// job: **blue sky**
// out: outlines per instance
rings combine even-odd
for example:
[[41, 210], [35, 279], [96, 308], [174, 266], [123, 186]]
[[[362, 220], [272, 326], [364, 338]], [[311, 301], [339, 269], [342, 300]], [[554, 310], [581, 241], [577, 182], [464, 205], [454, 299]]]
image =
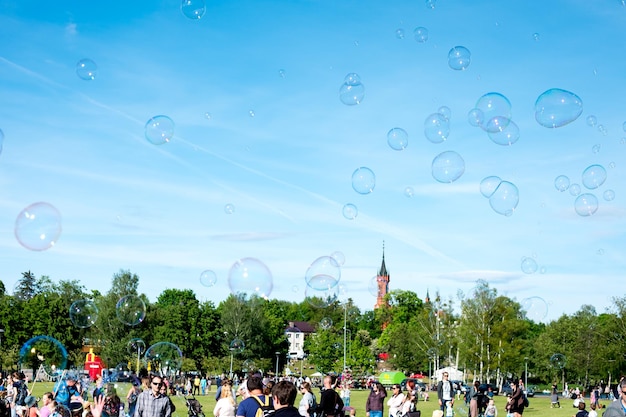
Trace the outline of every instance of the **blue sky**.
[[[0, 33], [5, 41], [0, 51], [0, 128], [5, 133], [0, 162], [0, 214], [1, 278], [9, 290], [25, 270], [56, 279], [79, 279], [88, 289], [108, 290], [113, 273], [126, 268], [140, 276], [140, 290], [154, 300], [165, 288], [192, 288], [200, 299], [218, 303], [228, 295], [228, 270], [238, 259], [250, 257], [262, 261], [273, 274], [272, 298], [300, 301], [304, 298], [306, 268], [317, 258], [340, 250], [345, 256], [340, 283], [362, 309], [371, 309], [375, 301], [367, 286], [380, 266], [383, 240], [391, 287], [456, 298], [458, 289], [468, 294], [480, 278], [518, 302], [535, 296], [544, 299], [547, 313], [535, 313], [540, 320], [551, 320], [591, 303], [601, 313], [611, 306], [611, 297], [625, 295], [620, 284], [625, 266], [624, 156], [626, 144], [623, 70], [626, 9], [619, 1], [437, 1], [432, 9], [425, 1], [267, 1], [207, 2], [205, 15], [197, 21], [184, 17], [178, 1], [89, 3], [67, 0], [39, 5], [3, 0], [0, 15]], [[15, 220], [21, 210], [35, 202], [48, 202], [62, 214], [62, 234], [53, 248], [31, 252], [19, 244], [14, 234]], [[498, 91], [511, 101], [511, 118], [520, 128], [519, 140], [510, 146], [496, 145], [481, 128], [470, 126], [467, 115], [481, 95]], [[570, 91], [583, 100], [582, 116], [562, 127], [550, 130], [535, 122], [534, 105], [541, 92], [554, 88]], [[519, 203], [511, 216], [498, 215], [480, 193], [481, 179], [495, 175], [519, 188]], [[443, 151], [456, 151], [466, 163], [463, 175], [452, 183], [438, 183], [431, 174], [431, 161]], [[557, 192], [553, 180], [563, 174], [598, 198], [598, 211], [592, 216], [578, 216], [570, 190]], [[424, 137], [424, 120], [444, 105], [451, 110], [449, 138], [434, 145]], [[150, 145], [143, 133], [147, 120], [165, 114], [175, 122], [174, 138], [161, 146]], [[349, 107], [339, 100], [339, 89], [348, 73], [358, 73], [366, 90], [362, 103]], [[364, 196], [352, 190], [351, 174], [359, 167], [369, 167], [377, 177], [373, 192]], [[582, 170], [597, 163], [607, 171], [607, 181], [595, 191], [582, 187]], [[448, 50], [462, 45], [471, 52], [471, 64], [462, 72], [448, 67]], [[408, 131], [408, 146], [400, 152], [388, 147], [387, 131], [398, 127]], [[91, 58], [98, 66], [93, 81], [77, 77], [76, 62]], [[219, 280], [212, 288], [201, 285], [199, 278], [203, 270], [214, 270]], [[533, 275], [521, 271], [521, 259], [533, 257], [539, 268]], [[348, 221], [341, 212], [347, 202], [358, 206], [358, 217]], [[416, 27], [428, 28], [428, 41], [418, 44], [412, 34]], [[616, 199], [606, 202], [602, 193], [613, 189]], [[587, 124], [588, 116], [596, 116], [597, 126]], [[405, 187], [413, 187], [413, 197], [406, 197]], [[224, 211], [228, 203], [236, 208], [230, 215]]]

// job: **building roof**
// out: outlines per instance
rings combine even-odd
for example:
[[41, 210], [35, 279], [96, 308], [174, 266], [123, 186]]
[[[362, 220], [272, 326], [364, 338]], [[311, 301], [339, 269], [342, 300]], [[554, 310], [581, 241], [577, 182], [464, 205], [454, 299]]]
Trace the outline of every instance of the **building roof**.
[[286, 327], [285, 332], [299, 332], [297, 331], [304, 333], [315, 333], [315, 329], [312, 325], [307, 322], [301, 321], [290, 321], [288, 326]]

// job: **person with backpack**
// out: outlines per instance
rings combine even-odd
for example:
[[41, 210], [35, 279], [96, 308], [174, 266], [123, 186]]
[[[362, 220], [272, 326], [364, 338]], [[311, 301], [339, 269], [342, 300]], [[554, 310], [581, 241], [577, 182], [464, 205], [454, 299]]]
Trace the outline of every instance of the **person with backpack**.
[[520, 388], [518, 382], [514, 380], [510, 383], [513, 390], [511, 397], [509, 399], [509, 410], [513, 415], [515, 417], [521, 417], [523, 413], [525, 406], [525, 396], [523, 392]]
[[330, 376], [325, 376], [323, 382], [324, 389], [321, 394], [319, 403], [315, 410], [318, 417], [339, 417], [343, 415], [343, 408], [344, 406], [343, 401], [333, 387], [333, 378]]
[[13, 382], [13, 402], [12, 406], [17, 416], [23, 416], [27, 408], [25, 400], [30, 394], [27, 384], [25, 380], [25, 376], [23, 372], [14, 372], [12, 376]]
[[263, 385], [262, 378], [256, 374], [248, 378], [246, 382], [247, 390], [249, 394], [247, 398], [240, 402], [236, 413], [237, 417], [267, 417], [273, 412], [273, 405], [270, 396], [263, 394]]

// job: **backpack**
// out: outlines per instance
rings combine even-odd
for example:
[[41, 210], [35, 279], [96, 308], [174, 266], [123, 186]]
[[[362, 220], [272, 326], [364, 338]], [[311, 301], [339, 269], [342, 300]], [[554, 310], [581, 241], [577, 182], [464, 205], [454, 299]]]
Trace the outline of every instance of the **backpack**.
[[23, 381], [19, 381], [16, 386], [17, 392], [15, 400], [15, 404], [20, 406], [24, 406], [26, 405], [25, 400], [28, 395], [28, 389], [25, 382]]
[[335, 394], [335, 407], [334, 405], [335, 412], [335, 416], [342, 415], [343, 415], [344, 403], [340, 396], [336, 393]]
[[256, 412], [255, 417], [268, 417], [272, 416], [275, 411], [272, 404], [270, 402], [270, 396], [265, 394], [265, 402], [262, 402], [258, 396], [252, 395], [251, 397], [257, 399], [255, 400], [259, 403], [259, 407]]
[[523, 405], [525, 408], [529, 406], [529, 401], [526, 395], [524, 395], [523, 400]]

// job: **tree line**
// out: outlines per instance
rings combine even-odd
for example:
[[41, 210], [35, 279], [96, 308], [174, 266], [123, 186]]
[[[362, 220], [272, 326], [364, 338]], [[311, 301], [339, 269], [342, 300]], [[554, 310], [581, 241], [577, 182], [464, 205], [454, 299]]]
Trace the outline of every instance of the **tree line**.
[[[54, 281], [46, 276], [37, 277], [29, 271], [23, 273], [11, 295], [0, 281], [0, 327], [5, 330], [1, 335], [0, 364], [3, 369], [17, 369], [21, 362], [20, 351], [25, 342], [34, 336], [47, 335], [59, 340], [68, 352], [68, 366], [82, 368], [85, 360], [84, 345], [91, 345], [110, 368], [136, 361], [136, 354], [127, 347], [135, 339], [142, 339], [147, 347], [164, 340], [179, 347], [183, 356], [181, 371], [199, 371], [212, 374], [257, 369], [273, 371], [278, 363], [279, 371], [291, 364], [291, 371], [298, 372], [302, 364], [289, 362], [285, 331], [291, 321], [306, 321], [317, 329], [305, 338], [306, 363], [323, 372], [341, 372], [345, 363], [353, 374], [367, 375], [376, 374], [384, 357], [384, 368], [410, 373], [419, 372], [427, 375], [442, 366], [455, 366], [466, 371], [467, 378], [496, 383], [516, 377], [526, 377], [530, 383], [574, 383], [584, 386], [618, 378], [626, 365], [626, 297], [614, 297], [612, 310], [598, 314], [592, 305], [584, 305], [575, 313], [544, 324], [529, 319], [519, 302], [500, 294], [485, 281], [478, 281], [473, 291], [468, 294], [459, 293], [455, 299], [444, 300], [437, 295], [431, 300], [421, 300], [413, 290], [395, 290], [386, 295], [387, 305], [375, 310], [362, 311], [349, 299], [305, 300], [298, 302], [262, 298], [243, 294], [231, 295], [216, 306], [210, 301], [200, 302], [191, 289], [165, 289], [154, 303], [138, 291], [139, 277], [129, 271], [121, 270], [113, 275], [111, 287], [105, 294], [87, 289], [77, 281]], [[140, 297], [145, 305], [145, 319], [131, 327], [116, 318], [119, 299], [130, 295]], [[90, 299], [99, 311], [93, 325], [84, 328], [74, 325], [68, 312], [73, 301]]]

